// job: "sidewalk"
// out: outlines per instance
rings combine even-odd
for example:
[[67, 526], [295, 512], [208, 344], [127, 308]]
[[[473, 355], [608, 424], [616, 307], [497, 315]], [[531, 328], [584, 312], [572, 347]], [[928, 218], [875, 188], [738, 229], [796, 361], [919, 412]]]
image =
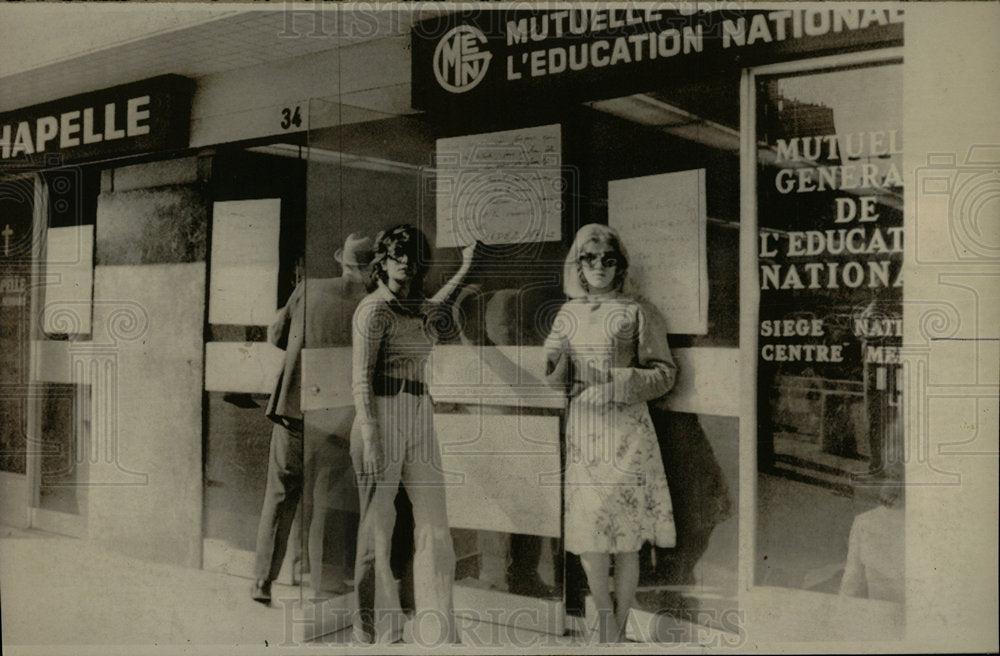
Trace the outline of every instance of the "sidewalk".
[[[461, 644], [451, 649], [444, 645], [361, 645], [350, 642], [350, 629], [332, 632], [310, 643], [302, 637], [313, 630], [314, 607], [299, 602], [300, 587], [274, 584], [270, 608], [250, 600], [251, 580], [226, 574], [140, 560], [105, 551], [81, 540], [33, 530], [22, 530], [0, 525], [0, 615], [4, 654], [133, 654], [148, 650], [172, 654], [309, 654], [444, 653], [465, 653], [472, 649], [491, 649], [497, 653], [515, 651], [561, 653], [582, 648], [586, 652], [606, 653], [608, 646], [586, 646], [581, 626], [570, 626], [566, 635], [553, 635], [482, 620], [503, 617], [502, 609], [485, 609], [476, 604], [463, 611], [456, 600], [456, 618]], [[732, 635], [665, 617], [654, 631], [652, 615], [640, 613], [636, 618], [637, 638], [650, 639], [659, 631], [672, 643], [732, 640]], [[628, 649], [655, 654], [664, 645], [632, 643]], [[512, 609], [523, 614], [528, 608]]]
[[[100, 550], [84, 541], [40, 532], [0, 527], [0, 597], [4, 651], [15, 645], [46, 645], [45, 653], [51, 653], [48, 646], [165, 645], [215, 645], [232, 648], [289, 644], [293, 640], [292, 603], [277, 602], [270, 609], [249, 599], [250, 580], [217, 573], [138, 560]], [[275, 600], [298, 601], [299, 588], [274, 585]]]
[[[151, 648], [166, 654], [231, 653], [247, 654], [413, 652], [416, 645], [373, 646], [350, 644], [350, 630], [337, 631], [308, 644], [302, 638], [306, 622], [312, 615], [312, 607], [299, 605], [299, 587], [274, 584], [271, 608], [250, 600], [250, 580], [225, 574], [139, 560], [101, 550], [84, 541], [37, 531], [0, 526], [0, 611], [4, 653], [69, 654], [133, 653]], [[459, 617], [460, 650], [475, 647], [517, 649], [546, 648], [563, 650], [583, 642], [577, 635], [555, 636]]]

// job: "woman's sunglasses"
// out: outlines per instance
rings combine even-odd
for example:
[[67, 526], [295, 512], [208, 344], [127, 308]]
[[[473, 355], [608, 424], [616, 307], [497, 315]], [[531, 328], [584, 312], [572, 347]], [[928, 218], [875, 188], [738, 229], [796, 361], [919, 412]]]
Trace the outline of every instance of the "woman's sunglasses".
[[386, 257], [400, 265], [416, 267], [417, 263], [417, 258], [407, 251], [407, 249], [402, 245], [397, 243], [388, 248], [386, 252]]
[[594, 253], [584, 253], [579, 256], [578, 261], [582, 264], [590, 268], [596, 268], [598, 263], [604, 268], [615, 268], [618, 264], [618, 258], [612, 254], [608, 253], [601, 255]]

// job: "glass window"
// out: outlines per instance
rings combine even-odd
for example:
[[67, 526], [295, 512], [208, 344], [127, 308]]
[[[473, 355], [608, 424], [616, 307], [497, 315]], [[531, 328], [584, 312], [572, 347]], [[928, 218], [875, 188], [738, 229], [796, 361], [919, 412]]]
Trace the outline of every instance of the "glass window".
[[[285, 353], [267, 341], [269, 327], [301, 278], [304, 243], [305, 162], [300, 145], [290, 140], [258, 145], [240, 144], [220, 147], [212, 156], [210, 192], [213, 203], [206, 338], [205, 377], [207, 416], [204, 443], [204, 510], [203, 551], [204, 568], [247, 575], [254, 571], [254, 555], [271, 454], [269, 448], [274, 425], [265, 412]], [[299, 580], [303, 567], [299, 528], [290, 529], [286, 565], [280, 581]], [[302, 453], [288, 453], [290, 468], [301, 467]]]
[[902, 450], [899, 384], [903, 289], [900, 273], [903, 247], [902, 138], [902, 78], [900, 65], [879, 65], [758, 78], [756, 88], [759, 247], [758, 474], [757, 583], [902, 602], [903, 589]]
[[26, 470], [26, 431], [29, 370], [30, 319], [31, 303], [32, 240], [36, 187], [32, 176], [11, 177], [0, 178], [0, 245], [0, 378], [4, 391], [0, 398], [0, 471], [24, 474]]

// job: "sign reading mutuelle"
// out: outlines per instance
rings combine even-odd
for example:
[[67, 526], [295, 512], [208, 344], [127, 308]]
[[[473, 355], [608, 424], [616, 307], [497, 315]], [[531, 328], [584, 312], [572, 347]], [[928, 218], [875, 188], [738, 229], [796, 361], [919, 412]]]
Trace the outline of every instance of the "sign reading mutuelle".
[[414, 108], [459, 111], [461, 105], [531, 104], [601, 98], [638, 92], [656, 76], [685, 75], [719, 66], [740, 67], [853, 50], [902, 45], [902, 9], [867, 6], [790, 8], [774, 10], [719, 9], [710, 11], [674, 10], [635, 6], [619, 8], [608, 7], [531, 10], [469, 11], [422, 21], [412, 29]]
[[188, 145], [191, 97], [193, 92], [193, 81], [177, 75], [164, 75], [141, 81], [87, 93], [0, 114], [0, 161], [57, 155], [61, 164], [180, 148]]

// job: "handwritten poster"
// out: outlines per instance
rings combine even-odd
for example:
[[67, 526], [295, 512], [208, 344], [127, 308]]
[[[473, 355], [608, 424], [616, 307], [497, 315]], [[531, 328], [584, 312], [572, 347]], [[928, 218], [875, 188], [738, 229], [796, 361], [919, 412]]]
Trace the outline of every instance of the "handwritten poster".
[[488, 244], [500, 244], [559, 240], [561, 236], [562, 197], [561, 136], [559, 124], [442, 139], [437, 140], [435, 180], [437, 243], [439, 247], [465, 246], [476, 239]]
[[277, 287], [279, 264], [280, 199], [267, 199], [215, 202], [213, 210], [213, 225], [211, 263], [211, 283], [209, 299], [209, 322], [214, 324], [269, 325], [277, 309]]
[[630, 256], [629, 277], [641, 295], [658, 309], [666, 320], [668, 331], [674, 334], [707, 334], [708, 290], [706, 238], [707, 215], [706, 208], [705, 169], [699, 169], [610, 181], [608, 200], [609, 224], [618, 230]]

